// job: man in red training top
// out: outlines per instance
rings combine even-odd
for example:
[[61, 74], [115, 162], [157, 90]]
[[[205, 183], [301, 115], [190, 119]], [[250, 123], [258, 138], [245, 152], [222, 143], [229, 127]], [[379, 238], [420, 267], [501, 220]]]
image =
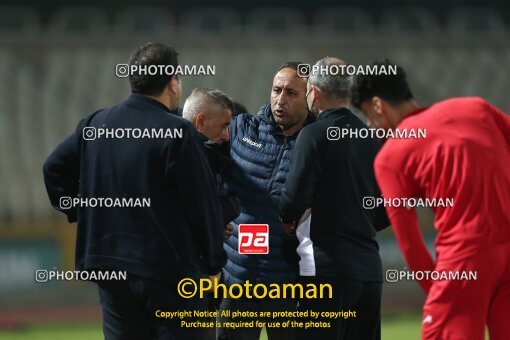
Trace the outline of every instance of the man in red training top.
[[[484, 339], [484, 326], [488, 325], [491, 340], [510, 340], [510, 117], [479, 97], [454, 98], [439, 102], [427, 108], [420, 107], [414, 99], [402, 67], [397, 67], [396, 75], [364, 75], [355, 77], [353, 85], [353, 104], [364, 112], [373, 128], [388, 130], [426, 131], [425, 138], [389, 138], [375, 159], [375, 174], [383, 196], [389, 202], [395, 199], [418, 198], [440, 201], [453, 200], [453, 204], [431, 207], [435, 214], [434, 225], [438, 233], [435, 241], [436, 261], [428, 252], [419, 228], [415, 210], [396, 204], [386, 209], [403, 255], [411, 271], [436, 271], [450, 275], [476, 272], [476, 280], [446, 279], [418, 281], [427, 294], [423, 314], [422, 339]], [[386, 60], [372, 65], [394, 65]]]

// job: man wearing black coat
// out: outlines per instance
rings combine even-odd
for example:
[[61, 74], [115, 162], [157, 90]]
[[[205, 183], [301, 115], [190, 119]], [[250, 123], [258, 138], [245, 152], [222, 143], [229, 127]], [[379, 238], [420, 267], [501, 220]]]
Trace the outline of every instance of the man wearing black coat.
[[[198, 278], [203, 270], [210, 276], [218, 274], [227, 260], [223, 246], [223, 223], [218, 192], [215, 181], [203, 150], [202, 142], [194, 127], [176, 113], [181, 93], [181, 84], [178, 74], [164, 74], [150, 75], [138, 72], [129, 74], [132, 95], [116, 106], [98, 111], [80, 122], [76, 130], [53, 151], [44, 164], [44, 178], [51, 203], [58, 210], [66, 214], [69, 222], [78, 222], [76, 248], [76, 271], [127, 271], [127, 281], [98, 281], [100, 299], [103, 311], [103, 329], [106, 339], [180, 339], [199, 336], [179, 327], [179, 319], [164, 320], [156, 317], [156, 311], [175, 311], [193, 308], [192, 300], [179, 299], [176, 288], [178, 282], [185, 277]], [[171, 47], [158, 43], [148, 43], [134, 52], [128, 66], [178, 65], [177, 52]], [[138, 200], [145, 204], [134, 204]]]
[[309, 109], [318, 117], [316, 122], [305, 127], [297, 138], [289, 173], [281, 196], [280, 213], [284, 228], [290, 235], [296, 235], [300, 243], [297, 249], [300, 259], [300, 281], [304, 284], [332, 284], [334, 297], [321, 299], [300, 299], [299, 310], [311, 310], [318, 312], [345, 311], [344, 318], [312, 320], [326, 322], [331, 326], [327, 328], [298, 329], [298, 339], [322, 338], [327, 339], [354, 339], [375, 340], [380, 339], [380, 312], [382, 281], [382, 267], [378, 245], [375, 236], [377, 231], [390, 225], [383, 206], [369, 211], [363, 207], [363, 197], [380, 197], [373, 169], [373, 162], [381, 143], [375, 138], [342, 138], [339, 131], [343, 129], [361, 130], [368, 127], [347, 108], [349, 100], [351, 77], [336, 73], [334, 68], [345, 64], [337, 58], [324, 58], [315, 64], [308, 79], [306, 96]]

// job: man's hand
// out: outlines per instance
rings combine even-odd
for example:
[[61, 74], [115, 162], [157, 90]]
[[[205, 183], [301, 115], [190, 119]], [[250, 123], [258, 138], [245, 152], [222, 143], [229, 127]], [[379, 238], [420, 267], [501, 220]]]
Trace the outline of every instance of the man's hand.
[[286, 234], [287, 234], [290, 236], [294, 236], [296, 235], [296, 231], [297, 225], [296, 221], [295, 221], [291, 223], [283, 223], [283, 228]]
[[225, 241], [233, 235], [233, 225], [229, 223], [230, 224], [225, 225], [224, 232], [224, 241]]

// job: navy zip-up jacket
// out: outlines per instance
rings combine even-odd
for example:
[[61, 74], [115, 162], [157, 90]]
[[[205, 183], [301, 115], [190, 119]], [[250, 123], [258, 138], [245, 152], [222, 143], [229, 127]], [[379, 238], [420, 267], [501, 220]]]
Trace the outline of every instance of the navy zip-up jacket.
[[[58, 210], [66, 214], [70, 222], [77, 221], [76, 270], [124, 270], [128, 273], [163, 282], [173, 284], [183, 276], [198, 275], [201, 266], [210, 274], [218, 273], [226, 262], [226, 255], [222, 247], [224, 230], [217, 187], [205, 156], [201, 139], [192, 125], [157, 101], [141, 94], [132, 94], [128, 99], [114, 107], [98, 111], [80, 122], [76, 130], [53, 151], [44, 164], [44, 178], [51, 203]], [[59, 206], [60, 197], [87, 198], [150, 198], [150, 207], [82, 207], [63, 209]], [[90, 128], [155, 130], [161, 129], [173, 132], [172, 138], [159, 136], [147, 138], [100, 138], [85, 140], [82, 135], [85, 127]]]
[[[292, 282], [297, 279], [298, 269], [298, 257], [296, 253], [297, 240], [285, 234], [279, 218], [279, 204], [281, 191], [289, 171], [291, 155], [298, 133], [292, 136], [284, 136], [274, 120], [268, 103], [262, 107], [257, 115], [242, 114], [233, 118], [229, 128], [231, 147], [231, 155], [234, 163], [229, 184], [230, 191], [241, 200], [241, 214], [234, 222], [234, 233], [225, 243], [228, 259], [227, 264], [224, 269], [225, 280], [226, 284], [241, 283], [248, 280], [252, 283], [279, 283]], [[238, 254], [238, 224], [269, 224], [269, 254], [250, 255]], [[307, 124], [314, 119], [310, 116]]]

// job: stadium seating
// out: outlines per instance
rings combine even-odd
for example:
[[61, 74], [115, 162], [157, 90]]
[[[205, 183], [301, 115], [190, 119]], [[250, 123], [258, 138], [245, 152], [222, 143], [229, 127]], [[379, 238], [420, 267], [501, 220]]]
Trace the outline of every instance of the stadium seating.
[[57, 37], [68, 38], [89, 38], [101, 36], [109, 32], [110, 28], [106, 12], [100, 9], [92, 7], [69, 7], [57, 10], [48, 28], [48, 33], [49, 33]]
[[240, 12], [233, 9], [216, 7], [214, 8], [195, 8], [185, 11], [181, 17], [179, 28], [179, 34], [190, 39], [199, 39], [201, 38], [205, 40], [215, 37], [223, 37], [227, 39], [236, 39], [240, 38], [243, 32], [243, 26]]
[[0, 10], [0, 36], [2, 40], [15, 41], [18, 39], [22, 39], [37, 38], [40, 33], [41, 27], [41, 19], [39, 14], [35, 9], [24, 7], [2, 7]]
[[175, 14], [168, 9], [169, 8], [160, 7], [129, 7], [121, 10], [117, 13], [114, 16], [112, 31], [114, 35], [114, 38], [120, 39], [128, 37], [148, 36], [167, 37], [175, 35], [177, 26]]
[[346, 36], [350, 35], [361, 36], [367, 36], [375, 33], [375, 27], [374, 18], [369, 13], [364, 10], [357, 8], [327, 7], [321, 9], [316, 13], [312, 30], [315, 34], [315, 36], [324, 36], [328, 37], [335, 36]]
[[455, 38], [467, 38], [471, 40], [474, 38], [482, 39], [502, 38], [507, 32], [503, 18], [499, 12], [490, 8], [458, 8], [453, 10], [449, 19], [448, 32]]
[[380, 17], [380, 30], [386, 34], [394, 34], [401, 37], [417, 37], [421, 38], [429, 36], [437, 36], [441, 30], [437, 17], [428, 10], [416, 7], [409, 8], [391, 8], [383, 11]]
[[271, 82], [277, 67], [286, 61], [297, 60], [312, 62], [324, 55], [341, 57], [352, 63], [360, 63], [386, 56], [407, 68], [416, 96], [423, 105], [451, 96], [481, 95], [506, 111], [510, 111], [510, 97], [507, 93], [510, 83], [510, 47], [507, 43], [509, 31], [500, 13], [488, 10], [458, 9], [445, 14], [446, 21], [443, 25], [435, 13], [420, 8], [394, 9], [374, 12], [359, 8], [330, 7], [311, 11], [281, 8], [263, 8], [247, 11], [222, 8], [198, 8], [181, 11], [165, 7], [126, 8], [116, 12], [95, 8], [62, 8], [49, 16], [43, 27], [40, 13], [32, 9], [5, 7], [0, 9], [0, 137], [0, 184], [4, 189], [0, 198], [0, 220], [54, 217], [42, 183], [41, 166], [48, 153], [66, 136], [73, 131], [79, 120], [100, 108], [113, 105], [129, 95], [128, 79], [115, 77], [115, 65], [127, 62], [132, 50], [142, 42], [158, 40], [174, 45], [179, 51], [182, 64], [207, 64], [216, 66], [216, 76], [183, 76], [183, 100], [195, 86], [210, 86], [220, 88], [255, 113], [269, 97]]
[[279, 8], [273, 7], [271, 8], [260, 8], [249, 11], [246, 16], [246, 24], [245, 31], [248, 37], [260, 38], [263, 37], [269, 41], [284, 38], [289, 40], [302, 39], [304, 34], [308, 31], [306, 22], [304, 19], [304, 12], [290, 8]]

